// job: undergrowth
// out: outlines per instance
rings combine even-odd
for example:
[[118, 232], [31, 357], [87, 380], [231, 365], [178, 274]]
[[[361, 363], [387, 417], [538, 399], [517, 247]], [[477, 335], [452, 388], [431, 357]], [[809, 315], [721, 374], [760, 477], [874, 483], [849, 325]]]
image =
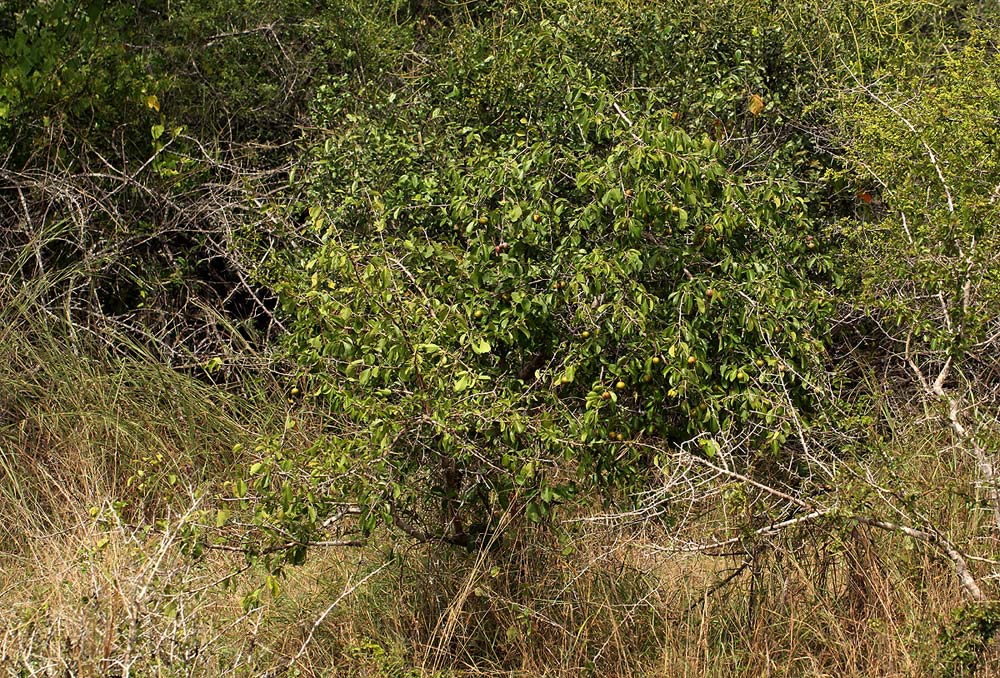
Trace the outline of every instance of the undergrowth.
[[14, 0], [0, 6], [0, 401], [0, 673], [13, 676], [950, 676], [999, 676], [997, 577], [1000, 324], [996, 110], [999, 103], [996, 14], [987, 3], [801, 2], [481, 2], [398, 1], [122, 3]]

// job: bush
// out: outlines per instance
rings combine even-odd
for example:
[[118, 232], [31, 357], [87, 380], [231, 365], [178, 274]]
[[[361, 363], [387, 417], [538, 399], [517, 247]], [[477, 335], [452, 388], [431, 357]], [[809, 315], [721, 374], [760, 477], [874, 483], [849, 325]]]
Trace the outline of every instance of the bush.
[[[316, 243], [273, 275], [292, 328], [291, 351], [303, 368], [307, 391], [330, 408], [330, 433], [301, 474], [292, 460], [262, 466], [285, 471], [260, 475], [249, 486], [270, 499], [261, 514], [305, 544], [341, 502], [361, 501], [365, 529], [385, 522], [418, 539], [472, 546], [481, 542], [508, 512], [538, 522], [585, 487], [632, 491], [657, 472], [662, 449], [695, 442], [708, 458], [736, 440], [740, 465], [797, 454], [787, 442], [796, 420], [809, 421], [822, 386], [830, 262], [812, 215], [815, 192], [788, 171], [803, 140], [773, 149], [774, 163], [748, 162], [746, 146], [726, 143], [726, 132], [706, 123], [709, 102], [689, 103], [674, 84], [682, 72], [669, 61], [681, 23], [665, 10], [605, 23], [606, 13], [588, 5], [555, 5], [540, 14], [510, 9], [503, 24], [471, 22], [453, 33], [410, 25], [399, 29], [426, 53], [419, 68], [399, 61], [397, 76], [370, 80], [357, 96], [343, 76], [319, 89], [314, 116], [329, 135], [312, 153], [303, 212]], [[740, 127], [782, 126], [761, 109], [755, 63], [725, 43], [734, 60], [697, 64], [732, 84], [709, 99]], [[581, 56], [593, 45], [625, 40], [637, 20], [660, 23], [663, 44], [630, 52], [608, 73], [595, 72]]]

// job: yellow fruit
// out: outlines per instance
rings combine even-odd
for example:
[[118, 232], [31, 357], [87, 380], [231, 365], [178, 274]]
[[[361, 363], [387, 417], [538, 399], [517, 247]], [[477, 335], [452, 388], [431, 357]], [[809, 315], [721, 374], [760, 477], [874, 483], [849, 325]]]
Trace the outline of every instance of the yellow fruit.
[[474, 318], [479, 319], [483, 317], [483, 311], [479, 309], [477, 309], [474, 313]]
[[651, 382], [652, 380], [652, 375], [646, 373], [643, 377], [643, 381], [647, 383]]
[[611, 395], [611, 393], [607, 391], [605, 391], [601, 394], [601, 398], [605, 400], [610, 399]]
[[697, 358], [694, 356], [689, 356], [687, 360], [687, 361], [689, 365], [693, 365], [697, 362]]
[[631, 189], [626, 189], [624, 193], [626, 197], [632, 197], [634, 194], [633, 190]]
[[300, 389], [297, 387], [293, 387], [290, 392], [292, 396], [300, 394]]
[[616, 383], [616, 387], [618, 390], [622, 390], [626, 388], [626, 385], [624, 381], [619, 381]]
[[533, 214], [532, 219], [534, 223], [539, 223], [541, 220], [541, 215], [537, 212]]
[[651, 360], [652, 365], [657, 365], [660, 363], [660, 359], [658, 356], [654, 356]]
[[479, 220], [479, 224], [484, 225], [488, 223], [488, 218], [485, 216], [480, 216], [478, 222]]
[[581, 337], [585, 339], [589, 338], [590, 336], [590, 332], [585, 330], [581, 333]]

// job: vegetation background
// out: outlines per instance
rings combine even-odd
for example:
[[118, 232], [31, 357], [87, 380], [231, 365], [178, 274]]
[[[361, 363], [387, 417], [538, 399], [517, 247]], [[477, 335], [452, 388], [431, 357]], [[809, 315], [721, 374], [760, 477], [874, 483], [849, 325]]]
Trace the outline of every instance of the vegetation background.
[[0, 13], [0, 659], [6, 675], [729, 676], [999, 676], [1000, 372], [1000, 10], [987, 1], [541, 0], [218, 1], [2, 0]]

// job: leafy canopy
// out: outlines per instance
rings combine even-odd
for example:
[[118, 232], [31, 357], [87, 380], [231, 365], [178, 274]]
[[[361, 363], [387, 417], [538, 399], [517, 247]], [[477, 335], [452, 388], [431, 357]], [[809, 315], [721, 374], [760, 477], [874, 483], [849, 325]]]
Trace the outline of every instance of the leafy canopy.
[[[666, 13], [632, 14], [620, 22], [593, 8], [556, 5], [561, 13], [512, 12], [509, 20], [468, 24], [455, 33], [406, 24], [384, 29], [426, 45], [419, 64], [407, 52], [359, 85], [348, 71], [320, 88], [313, 115], [328, 135], [313, 151], [305, 186], [311, 199], [300, 208], [316, 243], [276, 273], [284, 311], [293, 321], [292, 352], [308, 376], [309, 392], [331, 408], [330, 435], [308, 454], [310, 474], [295, 474], [292, 461], [264, 463], [244, 491], [262, 493], [261, 520], [276, 520], [304, 544], [342, 501], [361, 501], [367, 528], [384, 521], [418, 537], [471, 545], [493, 530], [507, 512], [539, 520], [583, 487], [633, 488], [657, 468], [659, 450], [696, 440], [710, 457], [722, 440], [737, 441], [746, 462], [782, 453], [795, 414], [809, 415], [822, 373], [828, 300], [820, 284], [831, 270], [811, 214], [813, 196], [791, 172], [805, 141], [775, 133], [774, 168], [752, 161], [760, 146], [725, 144], [732, 129], [768, 127], [758, 102], [771, 100], [750, 36], [741, 44], [717, 43], [718, 56], [699, 66], [720, 76], [718, 89], [704, 100], [676, 86], [694, 65], [677, 64], [689, 34]], [[665, 30], [640, 34], [657, 45], [621, 46], [619, 63], [599, 72], [589, 58], [594, 44], [617, 44], [631, 34], [630, 21], [661, 21]]]

